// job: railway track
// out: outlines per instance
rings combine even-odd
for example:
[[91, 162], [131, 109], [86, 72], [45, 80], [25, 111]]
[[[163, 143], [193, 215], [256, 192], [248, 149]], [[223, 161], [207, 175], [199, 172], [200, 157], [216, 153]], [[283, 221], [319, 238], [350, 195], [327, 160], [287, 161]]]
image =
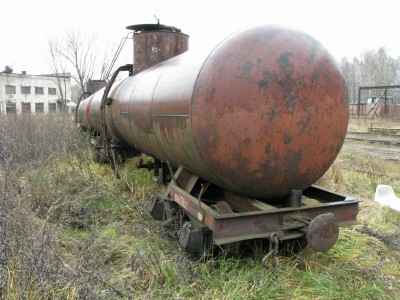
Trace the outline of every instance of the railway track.
[[398, 162], [400, 159], [400, 135], [392, 134], [385, 134], [362, 132], [347, 132], [345, 142], [343, 147], [345, 149], [375, 158], [381, 159], [394, 162]]
[[346, 140], [352, 140], [356, 141], [369, 143], [374, 144], [382, 144], [387, 145], [400, 146], [400, 135], [398, 134], [380, 134], [376, 133], [360, 132], [347, 132], [346, 136]]

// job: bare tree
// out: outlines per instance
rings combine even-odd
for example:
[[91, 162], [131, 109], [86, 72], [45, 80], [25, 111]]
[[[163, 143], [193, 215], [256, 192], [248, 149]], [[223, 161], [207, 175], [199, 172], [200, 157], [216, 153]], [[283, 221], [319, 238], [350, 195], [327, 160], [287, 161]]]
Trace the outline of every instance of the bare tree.
[[358, 96], [358, 87], [363, 86], [369, 86], [392, 85], [400, 83], [400, 57], [396, 59], [388, 55], [388, 54], [385, 48], [380, 48], [377, 50], [367, 50], [358, 57], [354, 57], [350, 62], [348, 58], [342, 58], [340, 64], [341, 69], [349, 89], [350, 97], [350, 102], [357, 102]]
[[67, 59], [73, 67], [75, 72], [75, 76], [72, 76], [75, 80], [80, 86], [82, 92], [85, 91], [85, 84], [88, 80], [92, 78], [95, 72], [96, 59], [95, 42], [95, 35], [88, 35], [87, 37], [83, 37], [78, 31], [73, 30], [68, 32], [66, 41], [65, 48], [61, 50], [61, 54]]
[[[49, 39], [49, 46], [51, 58], [52, 70], [64, 70], [68, 67], [72, 70], [71, 75], [72, 77], [78, 85], [81, 93], [85, 92], [85, 85], [87, 81], [96, 77], [102, 80], [107, 80], [106, 73], [112, 60], [112, 54], [115, 50], [115, 45], [108, 44], [104, 47], [98, 47], [97, 42], [97, 38], [95, 34], [83, 34], [79, 31], [75, 30], [71, 30], [66, 33], [66, 38], [64, 43], [59, 43], [55, 40]], [[102, 55], [97, 54], [102, 53]]]
[[60, 102], [64, 104], [62, 107], [66, 104], [67, 98], [67, 83], [69, 79], [70, 75], [66, 71], [66, 62], [61, 53], [61, 47], [57, 40], [48, 40], [49, 47], [49, 51], [50, 57], [48, 61], [48, 64], [51, 71], [51, 76], [56, 84], [59, 92], [60, 98]]
[[78, 83], [73, 83], [75, 84], [71, 84], [71, 100], [75, 102], [76, 103], [78, 103], [78, 101], [82, 93], [81, 88]]
[[376, 77], [377, 84], [384, 85], [391, 85], [395, 84], [399, 80], [396, 77], [399, 66], [395, 58], [389, 56], [385, 48], [379, 48], [375, 53], [375, 57], [377, 67], [376, 72], [377, 79]]
[[343, 57], [340, 62], [340, 66], [344, 77], [347, 84], [349, 93], [350, 103], [352, 103], [356, 102], [359, 84], [357, 80], [356, 74], [356, 70], [354, 66], [354, 63], [350, 62], [349, 61], [346, 57]]
[[116, 49], [116, 45], [114, 44], [107, 43], [102, 54], [100, 68], [100, 75], [99, 79], [107, 82], [110, 78], [107, 78], [107, 72], [111, 65], [113, 57], [114, 57]]

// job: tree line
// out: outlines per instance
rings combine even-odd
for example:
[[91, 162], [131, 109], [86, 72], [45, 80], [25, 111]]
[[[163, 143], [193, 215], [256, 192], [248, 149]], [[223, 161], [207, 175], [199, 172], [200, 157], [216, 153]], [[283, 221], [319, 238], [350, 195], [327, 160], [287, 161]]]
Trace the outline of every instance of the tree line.
[[[385, 48], [382, 47], [377, 50], [370, 50], [366, 51], [359, 56], [352, 59], [345, 57], [341, 58], [339, 65], [345, 80], [348, 86], [349, 96], [349, 103], [358, 103], [358, 90], [360, 86], [377, 86], [400, 85], [400, 57], [395, 58], [390, 56]], [[400, 91], [394, 90], [388, 90], [388, 95], [398, 99], [400, 98]], [[376, 90], [374, 95], [370, 94], [369, 96], [383, 96], [381, 95], [376, 95]]]

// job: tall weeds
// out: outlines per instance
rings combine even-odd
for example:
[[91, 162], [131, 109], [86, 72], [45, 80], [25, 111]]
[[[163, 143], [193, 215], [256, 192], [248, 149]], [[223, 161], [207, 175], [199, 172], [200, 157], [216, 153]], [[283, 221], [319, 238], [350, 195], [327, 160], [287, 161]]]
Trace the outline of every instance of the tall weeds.
[[[76, 130], [68, 115], [58, 115], [37, 117], [24, 115], [7, 117], [2, 116], [0, 122], [0, 299], [44, 299], [61, 298], [72, 299], [76, 298], [99, 299], [99, 286], [104, 286], [102, 277], [96, 271], [103, 261], [97, 244], [105, 241], [93, 241], [88, 237], [77, 242], [73, 241], [68, 245], [68, 251], [63, 251], [66, 244], [61, 219], [71, 219], [71, 200], [79, 189], [83, 167], [87, 173], [90, 154], [85, 145], [84, 136]], [[58, 164], [64, 164], [65, 168], [53, 168]], [[82, 161], [73, 163], [81, 157]]]
[[395, 299], [400, 291], [399, 254], [386, 245], [398, 245], [399, 232], [391, 230], [399, 227], [399, 216], [385, 209], [378, 210], [372, 199], [375, 186], [382, 181], [381, 173], [398, 190], [399, 167], [369, 159], [348, 151], [342, 152], [333, 166], [317, 184], [364, 200], [359, 215], [360, 227], [341, 230], [338, 243], [327, 253], [315, 253], [308, 249], [291, 258], [279, 257], [279, 267], [274, 273], [262, 267], [258, 261], [266, 254], [256, 250], [253, 258], [223, 259], [213, 258], [206, 261], [195, 261], [181, 250], [175, 241], [166, 236], [161, 223], [150, 218], [146, 210], [148, 195], [160, 192], [160, 188], [152, 183], [151, 172], [135, 169], [135, 161], [130, 160], [118, 169], [122, 179], [116, 180], [110, 167], [91, 162], [92, 154], [85, 135], [78, 131], [68, 115], [59, 115], [35, 117], [25, 116], [0, 117], [0, 299], [216, 299]]

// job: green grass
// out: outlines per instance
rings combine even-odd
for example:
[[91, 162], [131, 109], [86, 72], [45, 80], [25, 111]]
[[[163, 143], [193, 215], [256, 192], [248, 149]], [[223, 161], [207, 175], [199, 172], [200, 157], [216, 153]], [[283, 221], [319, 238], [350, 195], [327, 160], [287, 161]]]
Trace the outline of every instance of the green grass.
[[[131, 160], [123, 166], [117, 166], [122, 179], [117, 180], [109, 166], [94, 163], [85, 137], [75, 129], [69, 120], [56, 120], [62, 124], [55, 126], [51, 119], [31, 119], [27, 136], [30, 156], [16, 152], [8, 162], [0, 159], [0, 229], [6, 226], [8, 231], [0, 231], [0, 239], [7, 242], [7, 251], [0, 247], [0, 254], [3, 258], [0, 273], [3, 299], [352, 299], [395, 299], [400, 293], [400, 253], [390, 247], [390, 239], [399, 241], [400, 213], [380, 207], [372, 200], [378, 183], [392, 184], [396, 192], [400, 190], [399, 181], [400, 172], [397, 166], [383, 161], [363, 157], [354, 153], [342, 151], [338, 159], [317, 184], [362, 200], [358, 226], [342, 229], [337, 244], [326, 253], [315, 253], [308, 248], [293, 257], [278, 257], [279, 267], [274, 271], [261, 267], [260, 260], [265, 253], [259, 248], [252, 257], [195, 259], [187, 255], [173, 238], [167, 236], [160, 222], [152, 219], [147, 212], [148, 197], [165, 189], [153, 183], [151, 171], [136, 168], [136, 160]], [[17, 137], [12, 128], [25, 128], [24, 121], [17, 118], [10, 124], [0, 122], [3, 146], [12, 145]], [[0, 158], [9, 154], [0, 147]], [[49, 134], [53, 134], [53, 144], [49, 144]], [[30, 153], [38, 153], [33, 158]]]

